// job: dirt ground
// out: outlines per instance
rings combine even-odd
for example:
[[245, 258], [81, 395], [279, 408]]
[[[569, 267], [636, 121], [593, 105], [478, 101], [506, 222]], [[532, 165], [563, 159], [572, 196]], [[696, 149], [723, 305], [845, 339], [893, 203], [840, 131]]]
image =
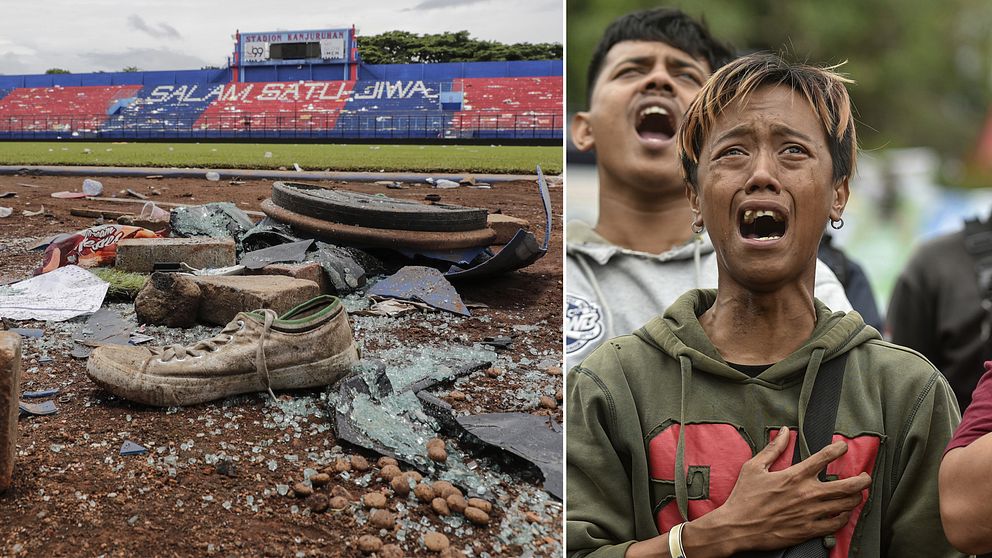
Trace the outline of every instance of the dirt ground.
[[[424, 534], [439, 531], [465, 556], [557, 556], [562, 554], [562, 504], [542, 491], [539, 480], [502, 467], [484, 456], [472, 456], [472, 464], [500, 481], [489, 499], [494, 506], [488, 525], [473, 525], [456, 512], [444, 518], [413, 496], [401, 497], [379, 478], [378, 454], [335, 440], [324, 391], [280, 393], [280, 402], [260, 393], [187, 408], [158, 409], [129, 403], [100, 390], [85, 374], [85, 361], [71, 358], [72, 336], [85, 319], [65, 323], [11, 322], [12, 327], [44, 327], [44, 338], [22, 340], [22, 391], [59, 388], [57, 415], [21, 418], [13, 487], [0, 497], [0, 556], [360, 556], [358, 537], [371, 534], [400, 548], [399, 553], [379, 552], [378, 556], [439, 556], [425, 547]], [[463, 300], [485, 304], [468, 318], [432, 312], [397, 319], [352, 317], [356, 338], [365, 356], [412, 348], [442, 353], [454, 345], [470, 345], [492, 335], [515, 336], [511, 347], [497, 351], [496, 371], [481, 371], [431, 390], [463, 413], [522, 411], [562, 418], [560, 408], [546, 408], [561, 395], [562, 186], [552, 183], [553, 226], [548, 255], [529, 267], [503, 276], [456, 285]], [[70, 208], [139, 212], [141, 205], [51, 198], [52, 191], [80, 191], [82, 177], [2, 176], [0, 192], [17, 192], [15, 197], [0, 199], [0, 206], [13, 207], [14, 215], [0, 220], [0, 285], [25, 278], [42, 262], [42, 253], [26, 250], [39, 239], [92, 226], [94, 218], [70, 216]], [[496, 183], [491, 190], [467, 189], [437, 190], [424, 183], [395, 191], [383, 185], [330, 182], [331, 187], [417, 200], [437, 193], [443, 202], [483, 208], [530, 220], [539, 239], [543, 237], [543, 211], [535, 182]], [[256, 210], [271, 191], [271, 182], [256, 180], [239, 185], [195, 179], [142, 179], [102, 177], [104, 195], [133, 200], [121, 191], [131, 188], [157, 202], [193, 204], [229, 200], [245, 210]], [[330, 484], [316, 489], [319, 494], [344, 495], [350, 502], [343, 510], [320, 511], [319, 499], [297, 498], [285, 488], [331, 465]], [[396, 518], [394, 527], [373, 527], [361, 497], [368, 492], [382, 492]], [[183, 331], [147, 328], [161, 342], [194, 340], [218, 331], [205, 328]], [[362, 455], [372, 464], [368, 471], [336, 472], [334, 464]], [[126, 439], [149, 448], [144, 456], [120, 456], [118, 450]], [[31, 218], [21, 214], [43, 206], [47, 212]], [[131, 310], [127, 303], [113, 306], [124, 315]], [[450, 448], [457, 450], [457, 440], [447, 439]], [[447, 395], [456, 388], [466, 397]]]

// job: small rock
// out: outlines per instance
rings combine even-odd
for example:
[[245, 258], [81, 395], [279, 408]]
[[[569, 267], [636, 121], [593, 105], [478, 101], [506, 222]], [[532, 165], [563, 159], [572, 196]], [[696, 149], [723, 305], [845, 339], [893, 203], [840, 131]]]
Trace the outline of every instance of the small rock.
[[215, 465], [214, 471], [218, 474], [230, 477], [237, 477], [237, 469], [233, 460], [229, 459], [220, 459]]
[[397, 495], [406, 498], [409, 494], [411, 489], [410, 486], [410, 480], [407, 474], [401, 474], [394, 477], [393, 478], [390, 483], [393, 490]]
[[330, 475], [323, 473], [318, 473], [310, 478], [312, 485], [316, 487], [321, 487], [327, 485], [330, 481]]
[[448, 505], [451, 510], [457, 513], [464, 513], [468, 506], [468, 505], [464, 497], [458, 494], [450, 494], [445, 498]]
[[557, 408], [557, 402], [549, 396], [543, 395], [539, 397], [539, 407], [547, 409], [552, 409], [552, 410]]
[[326, 496], [321, 494], [313, 494], [306, 499], [305, 503], [311, 511], [318, 514], [326, 512], [330, 505]]
[[330, 509], [337, 511], [343, 510], [349, 506], [349, 500], [343, 497], [339, 496], [334, 496], [329, 501], [329, 505]]
[[343, 458], [338, 458], [335, 462], [334, 467], [335, 471], [339, 473], [346, 472], [350, 471], [352, 467], [351, 461], [347, 459]]
[[561, 402], [563, 401], [563, 390], [559, 388], [555, 393], [555, 397], [556, 401]]
[[543, 521], [541, 517], [535, 512], [528, 511], [525, 515], [526, 520], [530, 523], [542, 523]]
[[425, 546], [430, 550], [434, 552], [441, 552], [449, 547], [449, 542], [446, 536], [436, 531], [427, 532], [423, 537]]
[[547, 372], [548, 374], [554, 376], [561, 376], [562, 374], [562, 368], [560, 367], [555, 366], [547, 368]]
[[379, 558], [404, 558], [405, 554], [399, 546], [394, 544], [388, 544], [384, 545], [379, 553]]
[[354, 499], [353, 495], [345, 488], [339, 485], [335, 485], [331, 490], [332, 496], [340, 497], [344, 498], [349, 501], [353, 501]]
[[432, 487], [436, 495], [445, 498], [452, 494], [462, 495], [461, 491], [447, 481], [440, 480], [433, 483]]
[[469, 506], [477, 508], [487, 513], [492, 513], [492, 504], [488, 501], [478, 498], [471, 498], [466, 502]]
[[381, 468], [391, 465], [398, 466], [398, 463], [396, 459], [389, 457], [383, 456], [377, 461], [377, 465]]
[[464, 513], [465, 517], [474, 524], [481, 525], [487, 525], [490, 520], [489, 514], [478, 508], [472, 506], [465, 508]]
[[457, 401], [464, 401], [467, 397], [465, 393], [457, 390], [449, 392], [448, 397], [451, 399]]
[[293, 491], [296, 496], [301, 498], [309, 496], [313, 494], [313, 489], [309, 486], [302, 482], [298, 482], [293, 485], [292, 488]]
[[370, 554], [378, 552], [382, 548], [383, 544], [379, 538], [371, 535], [362, 535], [358, 541], [358, 546], [359, 550], [366, 554]]
[[465, 554], [461, 551], [452, 547], [449, 547], [442, 551], [439, 556], [441, 558], [465, 558]]
[[415, 470], [411, 470], [404, 473], [405, 475], [415, 483], [421, 482], [423, 478], [419, 472]]
[[382, 493], [376, 492], [369, 492], [363, 496], [363, 503], [370, 508], [385, 508], [387, 501], [386, 497]]
[[498, 378], [502, 373], [503, 372], [499, 369], [495, 368], [489, 368], [486, 372], [487, 375], [492, 378]]
[[377, 528], [391, 530], [395, 527], [396, 515], [384, 509], [374, 509], [370, 515], [370, 523]]
[[435, 492], [431, 486], [426, 483], [422, 482], [415, 486], [414, 493], [418, 500], [425, 503], [431, 502], [435, 497]]
[[368, 470], [371, 466], [368, 461], [364, 456], [358, 455], [352, 455], [351, 458], [351, 465], [355, 470], [363, 472]]
[[448, 456], [446, 451], [443, 446], [435, 445], [428, 448], [427, 454], [429, 459], [438, 463], [442, 463], [446, 462]]
[[451, 514], [450, 509], [445, 499], [439, 497], [432, 499], [431, 506], [435, 513], [441, 516], [447, 516]]
[[432, 438], [426, 443], [426, 447], [429, 449], [433, 447], [438, 447], [445, 448], [445, 441], [440, 438]]
[[402, 473], [397, 465], [387, 465], [381, 469], [379, 474], [380, 478], [381, 478], [387, 482], [389, 482], [395, 477]]

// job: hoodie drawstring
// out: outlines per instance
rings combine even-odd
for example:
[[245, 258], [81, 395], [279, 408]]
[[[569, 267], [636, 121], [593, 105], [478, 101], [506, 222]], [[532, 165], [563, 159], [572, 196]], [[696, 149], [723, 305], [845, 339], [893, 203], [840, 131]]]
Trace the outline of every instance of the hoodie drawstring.
[[584, 254], [579, 253], [576, 259], [582, 269], [582, 273], [587, 277], [602, 308], [606, 325], [606, 335], [605, 339], [610, 339], [617, 336], [613, 327], [612, 313], [606, 298], [603, 294], [595, 275], [585, 258]]
[[812, 351], [804, 377], [799, 399], [797, 443], [801, 459], [809, 458], [810, 452], [805, 434], [805, 417], [807, 408], [812, 394], [812, 390], [824, 356], [825, 348], [817, 348]]
[[688, 504], [687, 472], [685, 468], [685, 435], [687, 402], [692, 374], [692, 363], [688, 356], [682, 355], [679, 357], [681, 376], [681, 386], [679, 432], [677, 446], [675, 465], [676, 470], [675, 489], [677, 506], [684, 520], [689, 521]]

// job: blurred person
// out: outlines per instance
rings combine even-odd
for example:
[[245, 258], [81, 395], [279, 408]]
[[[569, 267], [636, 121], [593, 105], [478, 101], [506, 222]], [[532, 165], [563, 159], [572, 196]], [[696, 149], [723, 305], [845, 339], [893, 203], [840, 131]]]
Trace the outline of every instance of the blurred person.
[[845, 294], [853, 309], [859, 313], [867, 324], [881, 332], [884, 328], [884, 321], [881, 316], [869, 279], [862, 266], [852, 259], [842, 250], [833, 243], [833, 238], [828, 229], [822, 237], [818, 251], [818, 258], [828, 266], [843, 287]]
[[941, 464], [939, 475], [940, 509], [945, 532], [950, 542], [961, 551], [975, 554], [992, 553], [992, 475], [988, 474], [992, 466], [992, 361], [985, 361], [984, 366], [985, 372], [972, 395], [971, 402], [947, 449]]
[[[733, 59], [730, 47], [714, 39], [706, 27], [677, 9], [660, 8], [621, 15], [606, 29], [591, 60], [587, 76], [589, 109], [575, 115], [571, 127], [572, 140], [580, 151], [596, 151], [599, 192], [599, 217], [595, 229], [582, 221], [569, 222], [566, 232], [566, 365], [571, 368], [606, 339], [633, 331], [672, 303], [681, 293], [693, 288], [717, 286], [717, 261], [710, 239], [701, 228], [690, 230], [692, 215], [684, 196], [684, 183], [679, 171], [674, 135], [685, 110], [712, 72]], [[832, 309], [846, 311], [852, 309], [838, 280], [826, 265], [817, 263], [815, 294]]]
[[[885, 342], [854, 312], [833, 312], [813, 296], [817, 248], [826, 223], [842, 219], [856, 157], [856, 134], [845, 80], [829, 70], [787, 63], [774, 55], [760, 54], [740, 58], [714, 73], [689, 108], [676, 136], [694, 228], [708, 226], [718, 264], [717, 290], [691, 290], [635, 333], [606, 342], [570, 372], [568, 387], [566, 537], [569, 556], [666, 557], [783, 556], [749, 552], [788, 549], [835, 557], [959, 556], [942, 535], [936, 482], [941, 453], [959, 419], [952, 392], [941, 374], [915, 352]], [[823, 411], [832, 397], [834, 417]]]
[[967, 222], [962, 230], [931, 239], [918, 247], [901, 273], [893, 290], [887, 312], [887, 329], [892, 342], [917, 350], [943, 372], [955, 392], [960, 408], [966, 410], [981, 375], [982, 363], [992, 358], [992, 241], [992, 221], [974, 219]]

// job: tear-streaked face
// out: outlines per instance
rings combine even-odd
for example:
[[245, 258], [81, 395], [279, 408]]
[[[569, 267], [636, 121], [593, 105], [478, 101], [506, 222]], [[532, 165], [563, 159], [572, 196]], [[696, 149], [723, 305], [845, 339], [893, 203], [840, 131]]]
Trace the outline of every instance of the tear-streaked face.
[[787, 86], [766, 86], [758, 89], [745, 101], [731, 106], [718, 116], [701, 149], [696, 193], [689, 192], [690, 202], [701, 214], [717, 252], [721, 270], [739, 283], [764, 290], [799, 277], [813, 278], [818, 243], [829, 218], [839, 219], [848, 196], [847, 180], [834, 181], [831, 157], [825, 129], [807, 100]]

